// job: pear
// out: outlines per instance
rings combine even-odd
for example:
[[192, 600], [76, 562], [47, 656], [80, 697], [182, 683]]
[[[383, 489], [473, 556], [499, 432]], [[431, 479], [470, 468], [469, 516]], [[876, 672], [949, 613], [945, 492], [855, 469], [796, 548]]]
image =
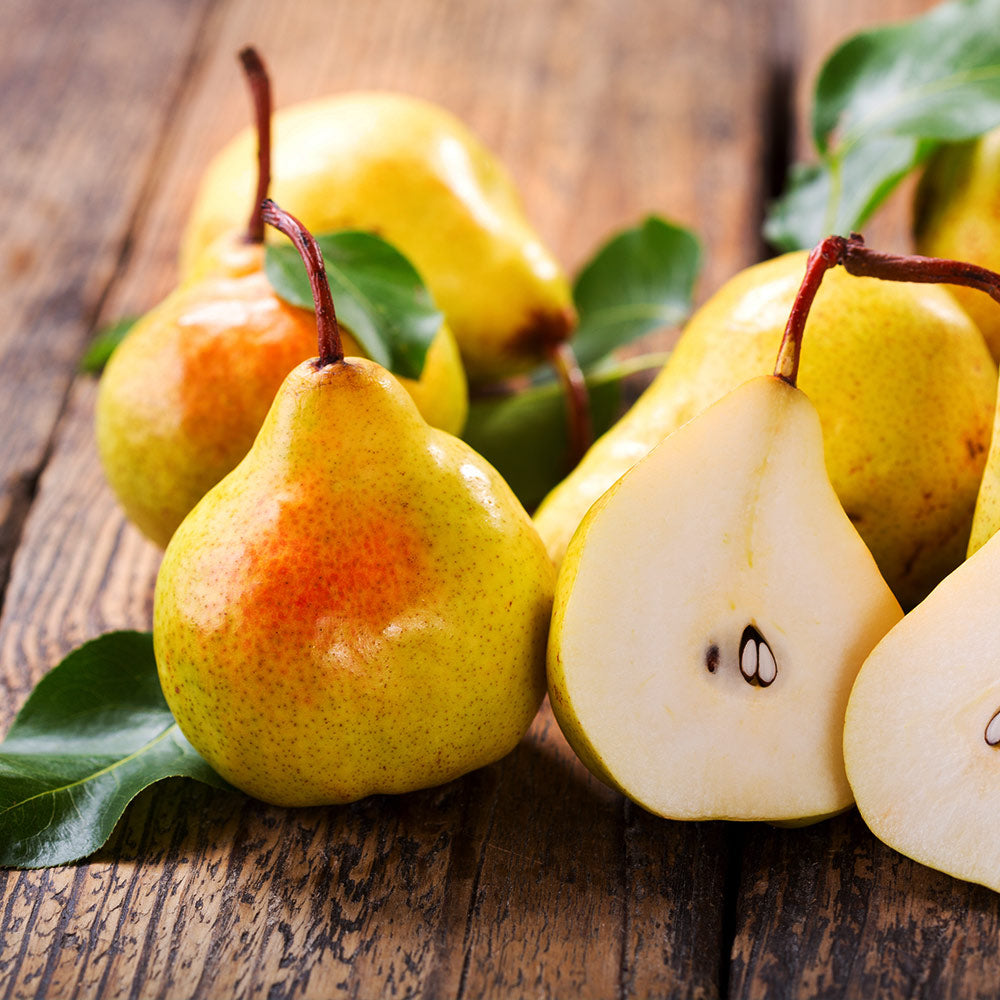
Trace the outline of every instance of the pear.
[[[457, 338], [469, 377], [474, 380], [492, 379], [534, 367], [567, 338], [575, 321], [569, 284], [561, 268], [526, 219], [512, 180], [498, 161], [464, 125], [444, 109], [416, 97], [387, 92], [355, 92], [282, 108], [274, 115], [274, 197], [316, 234], [345, 228], [375, 231], [413, 261]], [[252, 129], [235, 136], [212, 160], [201, 183], [182, 243], [181, 269], [186, 274], [193, 270], [198, 253], [222, 232], [237, 223], [254, 192]]]
[[[931, 158], [917, 189], [914, 217], [914, 243], [921, 253], [939, 257], [948, 257], [971, 261], [994, 270], [1000, 270], [1000, 129], [995, 129], [978, 139], [944, 146]], [[981, 330], [995, 359], [1000, 359], [1000, 304], [970, 289], [957, 287], [952, 292]]]
[[[247, 228], [223, 233], [203, 252], [190, 277], [134, 326], [112, 357], [102, 377], [96, 407], [97, 441], [106, 477], [130, 519], [155, 543], [163, 547], [194, 504], [241, 460], [251, 446], [279, 386], [291, 369], [315, 353], [316, 329], [313, 312], [291, 306], [276, 295], [264, 271], [263, 226], [257, 204]], [[428, 421], [452, 433], [460, 433], [467, 413], [467, 386], [460, 356], [452, 333], [445, 323], [430, 344], [420, 379], [400, 379]], [[255, 52], [246, 49], [241, 55], [250, 77], [263, 131], [267, 128], [270, 101], [266, 75]], [[259, 163], [260, 187], [265, 187], [269, 168], [265, 160]], [[346, 331], [344, 348], [352, 354], [362, 353]]]
[[723, 819], [798, 822], [817, 819], [847, 809], [854, 800], [845, 773], [841, 743], [847, 698], [860, 665], [881, 637], [902, 617], [901, 609], [839, 501], [826, 471], [820, 420], [810, 400], [794, 385], [797, 360], [789, 366], [784, 346], [775, 375], [749, 380], [667, 437], [618, 481], [591, 507], [574, 535], [559, 572], [548, 654], [550, 703], [568, 741], [595, 774], [655, 814], [677, 819]]
[[992, 827], [1000, 807], [1000, 642], [993, 596], [1000, 585], [1000, 537], [993, 537], [948, 577], [875, 647], [860, 671], [849, 700], [844, 733], [844, 749], [848, 776], [862, 817], [874, 834], [892, 848], [923, 864], [1000, 892], [1000, 843]]
[[555, 572], [530, 519], [499, 475], [462, 441], [429, 426], [398, 382], [371, 360], [343, 357], [319, 249], [292, 217], [269, 205], [265, 218], [291, 236], [306, 258], [317, 299], [321, 355], [296, 367], [283, 383], [251, 449], [242, 462], [201, 500], [170, 540], [158, 575], [154, 604], [154, 648], [164, 694], [185, 736], [224, 778], [253, 796], [281, 805], [342, 803], [375, 793], [396, 793], [438, 784], [506, 755], [523, 736], [545, 692], [544, 659]]
[[967, 551], [968, 557], [979, 550], [1000, 528], [1000, 399], [998, 399], [998, 407], [995, 415], [990, 446], [978, 493]]
[[[799, 384], [818, 410], [824, 434], [827, 468], [841, 503], [875, 557], [883, 575], [905, 607], [913, 605], [964, 558], [978, 486], [986, 458], [997, 387], [997, 371], [979, 331], [944, 288], [921, 284], [896, 284], [837, 271], [828, 273], [810, 312], [810, 348], [804, 359]], [[573, 473], [548, 496], [536, 513], [536, 525], [556, 563], [590, 505], [658, 442], [741, 383], [765, 370], [776, 353], [807, 255], [796, 252], [744, 270], [722, 288], [693, 315], [663, 371], [624, 418], [596, 442]]]

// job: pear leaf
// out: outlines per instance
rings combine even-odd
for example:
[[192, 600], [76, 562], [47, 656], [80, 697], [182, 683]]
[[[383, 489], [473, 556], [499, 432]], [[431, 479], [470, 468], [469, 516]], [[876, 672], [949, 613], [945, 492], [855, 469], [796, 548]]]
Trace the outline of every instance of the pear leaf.
[[792, 169], [784, 194], [771, 209], [763, 231], [770, 242], [784, 250], [810, 247], [830, 233], [846, 234], [859, 228], [905, 175], [944, 143], [973, 139], [1000, 123], [1000, 0], [951, 0], [912, 20], [866, 31], [852, 37], [834, 51], [822, 68], [815, 87], [812, 120], [813, 137], [820, 159], [813, 167]]
[[[533, 510], [570, 470], [568, 466], [569, 442], [565, 395], [559, 383], [548, 381], [532, 385], [522, 391], [509, 395], [474, 398], [470, 403], [470, 411], [463, 438], [501, 473], [526, 509]], [[588, 371], [586, 378], [590, 399], [594, 436], [605, 433], [621, 414], [627, 384], [662, 367], [668, 354], [656, 353], [608, 364]]]
[[[342, 231], [316, 236], [322, 251], [339, 321], [347, 327], [369, 357], [398, 376], [416, 379], [420, 377], [428, 348], [441, 326], [443, 319], [422, 279], [409, 260], [390, 244], [374, 234], [357, 231]], [[292, 305], [312, 309], [314, 302], [305, 267], [298, 252], [290, 244], [267, 246], [265, 257], [265, 271], [276, 293]]]
[[114, 351], [138, 320], [138, 317], [125, 317], [99, 330], [87, 348], [79, 363], [79, 370], [84, 373], [91, 374], [99, 374], [106, 365]]
[[64, 864], [89, 855], [105, 843], [131, 799], [143, 789], [164, 778], [183, 776], [223, 789], [233, 790], [196, 752], [177, 727], [160, 689], [150, 634], [126, 631], [106, 634], [77, 648], [41, 679], [22, 708], [0, 746], [0, 866], [35, 868]]
[[700, 268], [701, 252], [699, 243], [693, 232], [655, 216], [649, 216], [636, 227], [621, 231], [601, 246], [579, 274], [574, 284], [574, 300], [579, 316], [579, 325], [572, 342], [579, 365], [586, 370], [618, 348], [654, 330], [679, 324], [691, 311], [694, 284]]

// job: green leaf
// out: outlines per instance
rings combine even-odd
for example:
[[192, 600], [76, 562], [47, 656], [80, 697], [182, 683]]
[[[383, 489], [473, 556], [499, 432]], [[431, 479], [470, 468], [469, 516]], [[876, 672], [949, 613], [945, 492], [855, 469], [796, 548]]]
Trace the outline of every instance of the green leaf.
[[32, 868], [63, 864], [89, 855], [105, 843], [130, 800], [147, 786], [166, 777], [185, 776], [224, 789], [231, 789], [196, 752], [179, 731], [160, 689], [150, 634], [119, 631], [102, 636], [73, 651], [38, 682], [0, 746], [0, 862], [2, 866]]
[[[351, 332], [368, 356], [397, 375], [414, 379], [420, 378], [428, 347], [440, 328], [443, 319], [418, 273], [409, 261], [390, 244], [373, 234], [355, 231], [344, 231], [316, 237], [324, 257], [338, 318]], [[277, 294], [292, 305], [313, 309], [314, 302], [305, 267], [298, 252], [288, 244], [266, 247], [265, 271]]]
[[827, 60], [817, 80], [813, 109], [813, 136], [821, 161], [813, 167], [793, 169], [785, 193], [771, 209], [764, 229], [766, 237], [784, 250], [811, 246], [830, 233], [846, 234], [860, 227], [902, 178], [943, 143], [972, 139], [1000, 123], [1000, 0], [952, 0], [913, 20], [860, 33], [841, 45]]
[[79, 363], [79, 370], [84, 373], [93, 374], [99, 374], [106, 365], [112, 354], [124, 337], [138, 321], [138, 317], [126, 317], [98, 331], [85, 352]]
[[571, 343], [581, 368], [589, 368], [616, 349], [651, 331], [679, 324], [691, 312], [693, 287], [700, 268], [701, 249], [693, 232], [651, 215], [636, 227], [622, 231], [603, 245], [581, 271], [574, 285], [574, 298], [579, 316], [579, 325]]
[[[526, 508], [532, 511], [556, 484], [569, 472], [568, 459], [569, 446], [565, 396], [559, 383], [546, 382], [509, 396], [474, 399], [471, 403], [469, 417], [462, 437], [501, 473]], [[621, 413], [624, 381], [630, 377], [662, 367], [668, 355], [659, 353], [634, 358], [590, 371], [586, 379], [590, 395], [592, 420], [595, 437], [608, 430]]]

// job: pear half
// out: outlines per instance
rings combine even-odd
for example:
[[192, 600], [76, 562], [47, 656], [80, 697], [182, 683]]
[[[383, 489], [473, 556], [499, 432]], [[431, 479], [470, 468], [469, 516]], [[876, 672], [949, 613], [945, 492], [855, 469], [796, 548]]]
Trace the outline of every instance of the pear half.
[[669, 818], [798, 821], [821, 818], [849, 807], [853, 800], [843, 764], [842, 737], [845, 708], [853, 680], [868, 653], [903, 614], [870, 553], [845, 514], [827, 477], [819, 419], [807, 396], [783, 380], [769, 376], [747, 382], [668, 437], [595, 503], [573, 538], [559, 574], [548, 654], [549, 691], [554, 712], [571, 745], [595, 774], [649, 810]]
[[874, 834], [894, 849], [923, 864], [1000, 891], [1000, 842], [993, 826], [1000, 811], [1000, 641], [995, 604], [989, 599], [1000, 583], [1000, 536], [995, 536], [948, 577], [877, 646], [861, 669], [848, 705], [844, 741], [847, 772], [862, 816]]

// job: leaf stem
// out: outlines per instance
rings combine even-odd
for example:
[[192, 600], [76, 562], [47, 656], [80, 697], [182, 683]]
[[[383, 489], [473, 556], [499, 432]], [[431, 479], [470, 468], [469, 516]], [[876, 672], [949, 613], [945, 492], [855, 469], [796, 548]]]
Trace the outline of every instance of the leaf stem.
[[277, 229], [291, 240], [303, 259], [313, 295], [316, 313], [319, 354], [315, 367], [320, 368], [343, 361], [344, 356], [338, 323], [322, 253], [314, 237], [298, 219], [282, 209], [269, 199], [262, 201], [261, 213], [263, 221]]
[[246, 242], [258, 245], [264, 241], [264, 221], [261, 213], [262, 203], [267, 196], [270, 183], [271, 161], [271, 135], [272, 97], [269, 77], [263, 62], [255, 49], [248, 46], [240, 51], [239, 56], [250, 90], [254, 112], [258, 142], [257, 163], [258, 167], [256, 192], [246, 234]]

